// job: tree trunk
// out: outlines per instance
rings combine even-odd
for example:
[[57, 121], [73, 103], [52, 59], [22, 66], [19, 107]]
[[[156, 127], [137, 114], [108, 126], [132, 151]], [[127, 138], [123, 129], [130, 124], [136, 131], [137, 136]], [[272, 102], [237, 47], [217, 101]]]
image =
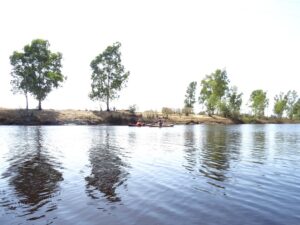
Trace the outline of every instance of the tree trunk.
[[27, 93], [25, 93], [26, 103], [26, 109], [28, 112], [28, 97]]
[[107, 111], [110, 111], [109, 106], [110, 91], [110, 75], [108, 75], [107, 79], [108, 77], [107, 82], [107, 99], [106, 103], [107, 107]]
[[107, 102], [106, 103], [107, 107], [107, 111], [110, 111], [109, 106], [109, 96], [107, 96]]
[[38, 110], [42, 110], [41, 101], [39, 98], [38, 102], [39, 100], [38, 109]]

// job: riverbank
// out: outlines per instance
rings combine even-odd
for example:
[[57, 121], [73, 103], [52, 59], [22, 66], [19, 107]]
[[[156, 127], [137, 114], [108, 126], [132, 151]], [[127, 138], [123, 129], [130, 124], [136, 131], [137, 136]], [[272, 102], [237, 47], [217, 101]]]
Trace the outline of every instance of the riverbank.
[[65, 125], [69, 124], [82, 125], [99, 125], [103, 124], [116, 125], [126, 125], [131, 122], [139, 120], [143, 121], [147, 123], [152, 123], [157, 121], [159, 117], [163, 117], [166, 122], [177, 124], [239, 124], [246, 123], [265, 124], [294, 123], [299, 123], [299, 121], [293, 121], [286, 119], [269, 118], [261, 119], [256, 119], [248, 117], [244, 117], [240, 120], [234, 120], [218, 116], [196, 115], [191, 115], [187, 116], [181, 115], [164, 115], [158, 114], [152, 115], [141, 113], [132, 114], [127, 111], [114, 111], [108, 112], [104, 111], [72, 110], [28, 110], [28, 111], [21, 109], [6, 109], [0, 108], [0, 125]]

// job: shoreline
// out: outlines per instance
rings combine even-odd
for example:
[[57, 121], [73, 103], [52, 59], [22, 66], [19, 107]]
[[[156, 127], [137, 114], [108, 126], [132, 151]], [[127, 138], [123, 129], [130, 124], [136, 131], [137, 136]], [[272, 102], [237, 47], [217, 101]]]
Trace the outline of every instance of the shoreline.
[[300, 121], [289, 120], [285, 118], [284, 119], [272, 118], [256, 119], [242, 116], [241, 119], [237, 120], [226, 118], [216, 115], [212, 116], [202, 115], [188, 115], [190, 116], [170, 114], [172, 115], [165, 115], [158, 113], [154, 115], [149, 115], [142, 113], [137, 113], [133, 114], [128, 111], [100, 111], [78, 110], [55, 110], [49, 109], [43, 110], [29, 109], [31, 110], [19, 109], [10, 109], [0, 108], [0, 125], [127, 125], [135, 121], [140, 120], [146, 123], [153, 123], [157, 121], [159, 117], [162, 117], [166, 123], [171, 123], [179, 125], [196, 124], [221, 124], [225, 125], [240, 124], [299, 124]]

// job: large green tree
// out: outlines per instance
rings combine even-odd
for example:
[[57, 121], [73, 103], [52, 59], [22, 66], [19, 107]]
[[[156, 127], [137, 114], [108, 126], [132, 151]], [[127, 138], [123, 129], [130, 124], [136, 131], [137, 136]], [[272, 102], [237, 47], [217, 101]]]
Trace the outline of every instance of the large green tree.
[[31, 41], [31, 44], [24, 46], [24, 52], [14, 52], [10, 59], [13, 69], [12, 73], [13, 77], [12, 82], [14, 92], [19, 91], [24, 93], [26, 98], [26, 108], [28, 108], [28, 93], [32, 94], [35, 99], [38, 100], [38, 109], [41, 110], [42, 108], [41, 103], [53, 89], [59, 87], [60, 85], [65, 79], [61, 72], [62, 63], [61, 65], [62, 53], [52, 53], [49, 49], [50, 44], [47, 40], [38, 39]]
[[196, 92], [195, 94], [196, 90], [197, 83], [198, 82], [194, 81], [190, 83], [187, 88], [184, 102], [184, 106], [187, 108], [193, 108], [196, 101]]
[[250, 96], [250, 106], [252, 109], [255, 116], [260, 117], [264, 116], [264, 112], [269, 103], [269, 101], [267, 98], [267, 93], [260, 89], [253, 91]]
[[91, 88], [92, 88], [91, 92], [88, 96], [93, 100], [98, 100], [106, 103], [107, 111], [110, 111], [109, 105], [110, 101], [115, 99], [119, 97], [118, 93], [126, 84], [128, 80], [129, 75], [129, 71], [125, 71], [125, 69], [121, 62], [121, 54], [120, 49], [121, 45], [118, 41], [111, 46], [109, 46], [91, 62], [92, 73], [91, 77], [92, 81]]
[[222, 98], [225, 94], [228, 89], [229, 79], [228, 79], [226, 70], [222, 70], [218, 69], [213, 73], [206, 76], [201, 82], [201, 87], [199, 99], [200, 104], [204, 104], [209, 115], [213, 115], [220, 105]]
[[288, 97], [287, 93], [286, 96], [282, 91], [280, 94], [275, 96], [274, 99], [274, 106], [273, 111], [278, 118], [282, 118], [284, 112], [287, 108]]

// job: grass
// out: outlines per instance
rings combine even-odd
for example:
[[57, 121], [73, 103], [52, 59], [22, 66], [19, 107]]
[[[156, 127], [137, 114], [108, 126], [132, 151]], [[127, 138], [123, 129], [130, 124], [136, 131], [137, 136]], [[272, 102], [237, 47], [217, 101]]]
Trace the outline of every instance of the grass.
[[107, 124], [114, 125], [126, 125], [131, 122], [141, 120], [147, 123], [151, 123], [156, 122], [159, 118], [163, 118], [167, 122], [177, 124], [228, 124], [251, 123], [260, 123], [264, 124], [269, 123], [299, 123], [300, 121], [294, 121], [286, 119], [270, 118], [266, 118], [258, 119], [249, 115], [242, 115], [239, 120], [234, 120], [218, 116], [196, 115], [192, 114], [187, 116], [185, 115], [175, 114], [165, 115], [154, 111], [142, 113], [137, 113], [133, 114], [127, 111], [113, 111], [109, 112], [105, 111], [73, 110], [35, 110], [13, 109], [0, 108], [0, 125], [61, 125], [66, 124], [89, 125]]

